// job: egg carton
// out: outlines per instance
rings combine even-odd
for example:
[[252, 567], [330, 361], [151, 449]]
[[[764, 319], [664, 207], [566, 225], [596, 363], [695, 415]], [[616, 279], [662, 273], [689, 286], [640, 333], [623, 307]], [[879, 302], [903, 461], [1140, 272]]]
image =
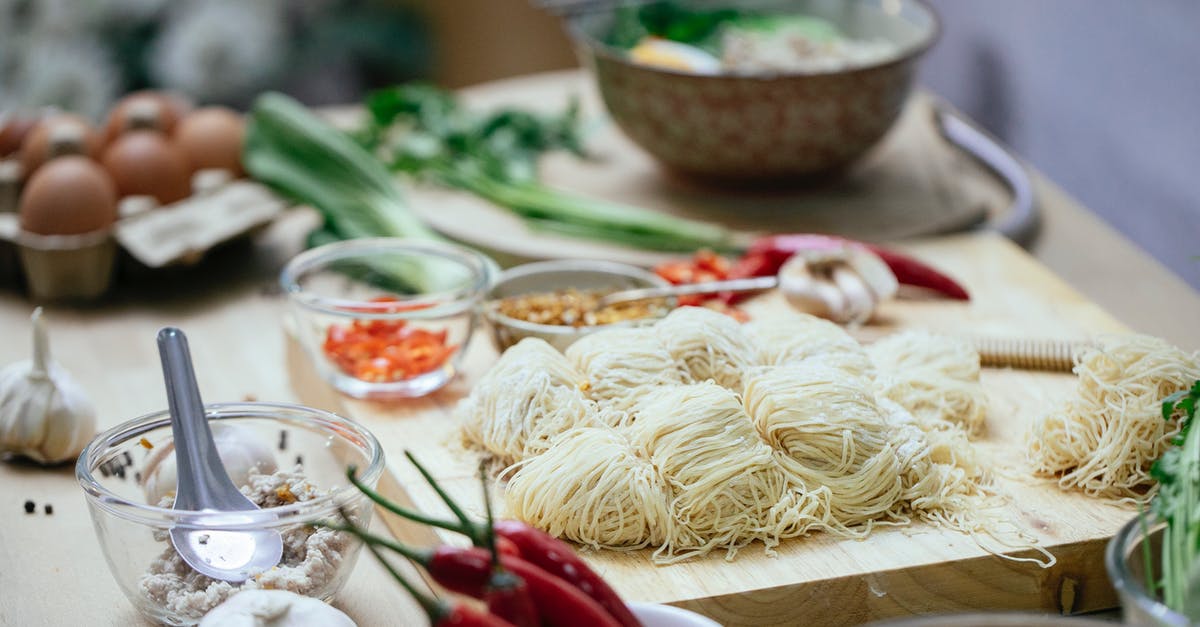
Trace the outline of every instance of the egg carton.
[[139, 263], [151, 269], [198, 263], [213, 248], [264, 227], [288, 207], [288, 203], [262, 184], [249, 180], [230, 180], [228, 173], [217, 171], [199, 172], [193, 183], [194, 194], [180, 202], [159, 206], [152, 198], [136, 196], [121, 199], [118, 220], [108, 229], [80, 235], [39, 235], [21, 229], [15, 207], [16, 189], [3, 184], [4, 164], [0, 162], [0, 283], [11, 285], [23, 282], [34, 301], [86, 301], [101, 298], [111, 287], [118, 254], [122, 250]]

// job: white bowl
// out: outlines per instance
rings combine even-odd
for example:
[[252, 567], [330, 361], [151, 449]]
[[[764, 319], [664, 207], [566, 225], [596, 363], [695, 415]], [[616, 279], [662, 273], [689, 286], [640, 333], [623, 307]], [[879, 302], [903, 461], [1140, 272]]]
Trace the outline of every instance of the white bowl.
[[637, 619], [643, 623], [645, 627], [721, 627], [719, 623], [697, 613], [669, 605], [646, 603], [629, 603], [628, 606]]

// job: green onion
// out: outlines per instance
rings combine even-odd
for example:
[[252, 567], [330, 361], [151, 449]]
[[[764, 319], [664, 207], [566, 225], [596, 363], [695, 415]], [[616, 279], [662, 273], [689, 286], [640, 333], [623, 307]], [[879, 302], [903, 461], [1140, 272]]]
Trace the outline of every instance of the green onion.
[[344, 239], [381, 236], [436, 240], [442, 239], [413, 214], [405, 202], [390, 172], [375, 158], [347, 136], [316, 116], [295, 100], [278, 93], [269, 93], [258, 97], [250, 114], [243, 156], [246, 169], [254, 178], [301, 202], [312, 206], [322, 213], [328, 231]]

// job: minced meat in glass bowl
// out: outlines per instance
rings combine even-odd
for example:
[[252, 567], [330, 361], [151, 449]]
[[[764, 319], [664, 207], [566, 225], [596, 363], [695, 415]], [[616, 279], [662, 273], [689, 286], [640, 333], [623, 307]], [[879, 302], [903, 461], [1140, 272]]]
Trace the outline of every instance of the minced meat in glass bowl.
[[207, 405], [206, 411], [222, 461], [236, 485], [274, 519], [259, 526], [277, 529], [285, 548], [279, 564], [238, 584], [215, 580], [191, 570], [174, 551], [167, 536], [170, 528], [192, 513], [170, 509], [174, 495], [174, 457], [169, 414], [163, 411], [134, 419], [97, 436], [80, 457], [75, 471], [86, 496], [97, 535], [114, 577], [134, 606], [151, 620], [172, 625], [194, 625], [208, 611], [242, 589], [282, 589], [328, 601], [338, 592], [351, 572], [361, 545], [344, 533], [317, 526], [314, 521], [338, 522], [340, 507], [361, 527], [370, 524], [371, 502], [346, 479], [346, 468], [356, 465], [360, 479], [374, 487], [384, 468], [383, 451], [374, 436], [357, 424], [328, 412], [290, 404], [241, 403]]

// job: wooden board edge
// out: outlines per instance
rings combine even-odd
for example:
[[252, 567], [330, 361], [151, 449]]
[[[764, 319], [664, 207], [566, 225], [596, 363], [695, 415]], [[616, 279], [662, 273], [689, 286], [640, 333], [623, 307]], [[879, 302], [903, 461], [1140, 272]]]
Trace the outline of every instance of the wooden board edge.
[[1103, 562], [1105, 540], [1098, 539], [1056, 547], [1057, 563], [1048, 569], [1038, 568], [1027, 563], [1008, 562], [1006, 577], [987, 578], [979, 575], [996, 570], [995, 555], [927, 565], [904, 570], [883, 571], [864, 576], [848, 576], [748, 592], [680, 601], [669, 603], [707, 616], [727, 627], [814, 624], [833, 626], [856, 625], [870, 621], [916, 615], [976, 612], [1014, 611], [1069, 615], [1109, 610], [1119, 606], [1118, 597], [1106, 575]]

